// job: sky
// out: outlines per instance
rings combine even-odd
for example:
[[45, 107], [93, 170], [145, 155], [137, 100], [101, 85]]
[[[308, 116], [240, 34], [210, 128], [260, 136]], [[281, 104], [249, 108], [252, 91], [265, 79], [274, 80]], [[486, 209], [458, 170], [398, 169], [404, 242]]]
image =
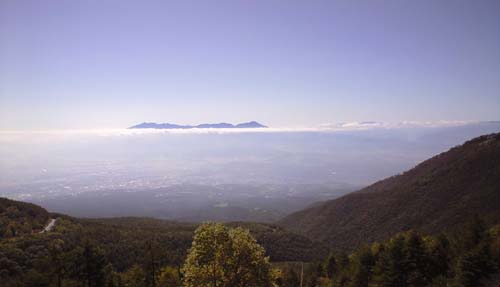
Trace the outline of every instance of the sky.
[[241, 122], [255, 120], [274, 127], [297, 127], [349, 121], [411, 121], [500, 120], [500, 1], [423, 0], [419, 1], [273, 1], [161, 1], [145, 0], [72, 1], [0, 0], [0, 130], [122, 128], [146, 121], [192, 124], [208, 122]]

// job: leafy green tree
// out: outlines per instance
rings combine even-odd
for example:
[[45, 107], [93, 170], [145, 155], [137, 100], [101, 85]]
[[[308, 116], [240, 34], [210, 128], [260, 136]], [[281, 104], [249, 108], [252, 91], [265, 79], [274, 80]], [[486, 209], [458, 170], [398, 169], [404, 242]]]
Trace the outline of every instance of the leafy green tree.
[[201, 224], [197, 229], [183, 269], [184, 275], [184, 286], [189, 287], [236, 287], [240, 286], [253, 287], [251, 286], [260, 287], [272, 286], [272, 281], [273, 277], [268, 257], [265, 256], [265, 251], [250, 234], [249, 231], [241, 228], [229, 229], [222, 224], [210, 223]]

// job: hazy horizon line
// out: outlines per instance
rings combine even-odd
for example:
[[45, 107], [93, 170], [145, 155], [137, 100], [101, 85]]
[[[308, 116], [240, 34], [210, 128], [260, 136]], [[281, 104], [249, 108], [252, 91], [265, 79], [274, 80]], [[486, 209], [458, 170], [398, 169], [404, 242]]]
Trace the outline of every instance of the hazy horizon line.
[[493, 123], [500, 122], [500, 120], [489, 120], [485, 121], [477, 120], [440, 120], [436, 121], [401, 121], [397, 122], [375, 121], [362, 121], [340, 122], [324, 123], [313, 126], [293, 126], [287, 127], [281, 126], [277, 127], [269, 126], [265, 128], [201, 128], [179, 129], [159, 129], [151, 128], [131, 129], [127, 127], [91, 128], [71, 128], [39, 129], [0, 129], [0, 134], [19, 133], [40, 133], [38, 134], [51, 133], [83, 133], [118, 132], [128, 134], [168, 133], [177, 134], [202, 133], [243, 133], [266, 132], [328, 132], [358, 130], [383, 129], [414, 128], [431, 128], [457, 126], [485, 123]]

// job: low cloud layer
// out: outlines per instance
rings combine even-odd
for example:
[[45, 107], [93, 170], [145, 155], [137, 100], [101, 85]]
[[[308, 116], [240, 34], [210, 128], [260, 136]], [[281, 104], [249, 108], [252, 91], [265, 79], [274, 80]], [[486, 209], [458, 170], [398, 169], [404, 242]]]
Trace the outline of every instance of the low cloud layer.
[[368, 130], [377, 129], [393, 129], [416, 128], [427, 128], [454, 127], [478, 124], [482, 122], [474, 121], [407, 121], [391, 123], [387, 122], [365, 121], [363, 122], [351, 122], [329, 123], [322, 124], [314, 127], [306, 127], [254, 128], [250, 129], [246, 128], [203, 128], [181, 129], [86, 129], [64, 130], [47, 130], [25, 131], [0, 131], [0, 140], [9, 138], [12, 139], [21, 137], [24, 135], [51, 135], [55, 136], [60, 135], [82, 135], [89, 134], [104, 136], [127, 135], [158, 134], [206, 134], [251, 133], [267, 133], [290, 132], [327, 132]]

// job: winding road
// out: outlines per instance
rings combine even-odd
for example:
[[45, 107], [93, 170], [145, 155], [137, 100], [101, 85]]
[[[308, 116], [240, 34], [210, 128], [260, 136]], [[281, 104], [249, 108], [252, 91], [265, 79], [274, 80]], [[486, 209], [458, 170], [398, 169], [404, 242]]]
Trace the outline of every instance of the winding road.
[[39, 232], [41, 233], [49, 232], [54, 228], [56, 221], [56, 219], [50, 219], [49, 223], [45, 227], [42, 231]]

